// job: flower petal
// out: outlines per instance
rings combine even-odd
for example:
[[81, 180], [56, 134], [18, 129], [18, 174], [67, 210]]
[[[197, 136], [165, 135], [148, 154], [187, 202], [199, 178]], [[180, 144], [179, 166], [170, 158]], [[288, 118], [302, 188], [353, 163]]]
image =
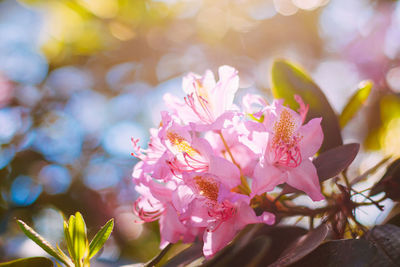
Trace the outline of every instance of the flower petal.
[[215, 156], [210, 156], [209, 170], [208, 171], [209, 173], [214, 175], [218, 177], [221, 182], [226, 186], [231, 189], [237, 186], [241, 183], [240, 176], [240, 172], [239, 170], [234, 164], [227, 160], [221, 157]]
[[322, 118], [315, 118], [311, 120], [306, 124], [299, 129], [299, 133], [302, 137], [301, 141], [300, 142], [300, 148], [302, 156], [303, 159], [308, 158], [312, 156], [318, 151], [322, 144], [324, 135], [321, 126], [321, 122]]
[[236, 231], [233, 223], [229, 220], [220, 224], [218, 228], [214, 231], [211, 231], [207, 230], [204, 232], [203, 239], [204, 243], [203, 250], [203, 254], [204, 254], [206, 258], [210, 258], [212, 256], [217, 252], [226, 246], [234, 237], [236, 233]]
[[161, 238], [163, 242], [161, 242], [162, 244], [166, 242], [175, 243], [177, 242], [188, 232], [186, 227], [180, 222], [177, 216], [177, 214], [174, 208], [169, 204], [167, 204], [165, 209], [165, 213], [163, 215], [160, 219], [159, 224], [160, 222], [160, 230]]
[[211, 93], [212, 93], [212, 100], [214, 108], [214, 114], [216, 118], [225, 111], [230, 110], [233, 103], [234, 96], [239, 87], [239, 79], [237, 70], [229, 66], [224, 65], [220, 67], [218, 71], [219, 73], [219, 80], [216, 86]]
[[236, 223], [236, 230], [240, 230], [248, 224], [263, 223], [269, 224], [273, 224], [275, 221], [275, 217], [272, 213], [266, 212], [259, 216], [256, 216], [256, 214], [252, 208], [247, 203], [243, 202], [241, 202], [237, 210], [237, 212], [236, 217], [238, 221]]
[[252, 196], [273, 190], [276, 185], [286, 182], [287, 174], [274, 166], [264, 162], [264, 164], [258, 163], [256, 167], [255, 167], [252, 184], [252, 191], [251, 196]]
[[302, 162], [298, 167], [294, 168], [288, 172], [288, 178], [287, 183], [291, 186], [295, 188], [305, 192], [314, 201], [319, 201], [324, 199], [324, 196], [322, 195], [318, 177], [315, 167], [311, 161], [307, 159]]

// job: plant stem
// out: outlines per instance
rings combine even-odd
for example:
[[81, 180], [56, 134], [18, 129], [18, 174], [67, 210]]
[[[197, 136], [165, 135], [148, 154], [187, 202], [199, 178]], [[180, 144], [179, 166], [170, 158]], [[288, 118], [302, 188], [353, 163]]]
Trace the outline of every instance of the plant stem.
[[348, 189], [351, 189], [351, 185], [348, 178], [346, 172], [347, 172], [347, 168], [344, 172], [343, 170], [342, 176], [343, 175], [344, 180]]
[[236, 162], [230, 149], [221, 131], [219, 131], [219, 135], [223, 143], [225, 148], [229, 155], [233, 164], [237, 166], [240, 172], [241, 184], [238, 188], [243, 192], [241, 193], [247, 194], [245, 195], [250, 195], [251, 191], [251, 190], [247, 182], [246, 178], [242, 175], [242, 171], [240, 165]]
[[226, 150], [228, 153], [231, 159], [232, 163], [236, 165], [239, 169], [240, 170], [241, 170], [240, 166], [235, 160], [225, 139], [223, 136], [221, 131], [220, 130], [219, 135], [224, 145]]

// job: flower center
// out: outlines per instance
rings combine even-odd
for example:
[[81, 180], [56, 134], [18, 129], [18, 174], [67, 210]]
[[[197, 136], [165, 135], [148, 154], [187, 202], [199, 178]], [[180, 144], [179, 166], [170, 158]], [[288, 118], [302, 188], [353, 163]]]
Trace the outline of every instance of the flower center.
[[282, 143], [289, 144], [293, 142], [292, 137], [294, 132], [295, 126], [295, 122], [290, 112], [285, 109], [281, 112], [279, 120], [274, 124], [274, 128], [273, 128], [275, 133], [273, 139], [273, 144], [276, 146], [281, 144]]
[[213, 231], [217, 230], [222, 223], [228, 220], [233, 217], [236, 213], [236, 208], [232, 203], [227, 200], [221, 201], [223, 202], [218, 202], [219, 190], [219, 183], [211, 177], [197, 176], [193, 178], [197, 187], [199, 195], [204, 196], [207, 200], [205, 203], [208, 209], [208, 214], [214, 221], [207, 227], [207, 231]]
[[301, 157], [300, 150], [297, 143], [301, 140], [301, 136], [295, 134], [296, 124], [294, 119], [288, 110], [284, 109], [281, 113], [278, 121], [274, 125], [273, 129], [274, 133], [272, 140], [272, 146], [274, 153], [273, 160], [275, 164], [283, 166], [292, 167], [297, 167], [301, 162]]
[[185, 152], [186, 153], [190, 156], [192, 157], [199, 154], [199, 153], [197, 150], [190, 146], [188, 142], [181, 136], [174, 132], [169, 131], [167, 134], [167, 137], [168, 139], [175, 148], [181, 153]]
[[217, 202], [219, 193], [219, 187], [217, 182], [211, 178], [201, 177], [202, 176], [197, 176], [193, 178], [195, 182], [200, 195], [204, 196], [209, 200], [213, 202]]

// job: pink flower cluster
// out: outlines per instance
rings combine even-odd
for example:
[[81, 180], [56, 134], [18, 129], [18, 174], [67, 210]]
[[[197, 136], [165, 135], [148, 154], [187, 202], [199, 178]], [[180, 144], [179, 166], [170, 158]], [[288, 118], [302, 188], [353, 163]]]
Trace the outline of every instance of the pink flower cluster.
[[275, 220], [274, 214], [265, 212], [257, 216], [250, 203], [252, 197], [272, 190], [279, 184], [286, 183], [306, 193], [315, 201], [323, 199], [315, 167], [310, 159], [318, 150], [323, 140], [323, 135], [320, 123], [322, 118], [316, 118], [303, 125], [308, 108], [297, 95], [295, 100], [301, 105], [298, 113], [284, 106], [282, 100], [275, 100], [270, 106], [262, 97], [255, 95], [247, 95], [243, 98], [242, 109], [232, 103], [239, 84], [238, 73], [233, 67], [223, 66], [219, 69], [219, 81], [216, 82], [212, 72], [208, 70], [203, 77], [191, 73], [183, 78], [183, 89], [187, 95], [183, 100], [168, 94], [164, 98], [169, 110], [162, 112], [162, 119], [159, 127], [150, 130], [151, 138], [147, 149], [143, 149], [138, 146], [138, 140], [133, 139], [135, 156], [141, 160], [134, 168], [133, 179], [140, 196], [134, 204], [135, 213], [145, 222], [159, 220], [161, 236], [161, 247], [180, 241], [192, 242], [201, 235], [204, 242], [203, 252], [206, 257], [210, 257], [229, 243], [239, 231], [248, 224], [260, 223], [273, 224]]

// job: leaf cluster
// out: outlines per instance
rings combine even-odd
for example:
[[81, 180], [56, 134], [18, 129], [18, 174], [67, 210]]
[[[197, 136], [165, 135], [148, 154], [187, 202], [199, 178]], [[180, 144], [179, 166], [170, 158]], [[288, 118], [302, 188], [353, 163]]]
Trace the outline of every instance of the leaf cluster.
[[[55, 249], [51, 244], [33, 229], [21, 220], [17, 220], [17, 223], [26, 236], [28, 237], [38, 245], [51, 256], [57, 260], [57, 266], [61, 263], [68, 267], [86, 267], [90, 266], [90, 259], [94, 257], [104, 245], [110, 236], [113, 229], [114, 223], [113, 219], [109, 220], [96, 234], [89, 244], [87, 233], [86, 225], [81, 213], [77, 212], [75, 214], [70, 216], [68, 221], [64, 221], [64, 236], [68, 251], [69, 257], [63, 252], [57, 244]], [[28, 258], [1, 264], [0, 266], [44, 266], [53, 266], [48, 264], [49, 260], [41, 257], [35, 257], [33, 258]]]

